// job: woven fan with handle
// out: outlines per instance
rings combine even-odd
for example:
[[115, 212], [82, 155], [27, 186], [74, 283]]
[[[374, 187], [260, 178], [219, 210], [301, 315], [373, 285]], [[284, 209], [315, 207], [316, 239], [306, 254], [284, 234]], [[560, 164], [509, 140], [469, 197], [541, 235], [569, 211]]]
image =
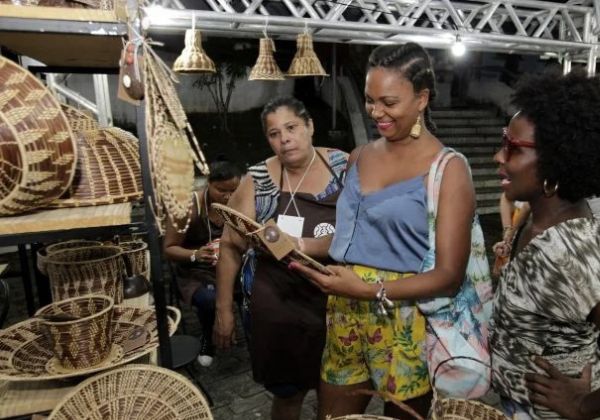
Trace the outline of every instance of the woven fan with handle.
[[211, 206], [224, 220], [226, 224], [233, 228], [238, 234], [249, 241], [253, 247], [259, 248], [274, 256], [278, 260], [284, 263], [297, 262], [314, 269], [322, 273], [331, 274], [331, 272], [322, 264], [300, 251], [294, 248], [293, 244], [279, 229], [274, 222], [270, 221], [263, 225], [249, 218], [243, 214], [225, 205], [215, 203]]

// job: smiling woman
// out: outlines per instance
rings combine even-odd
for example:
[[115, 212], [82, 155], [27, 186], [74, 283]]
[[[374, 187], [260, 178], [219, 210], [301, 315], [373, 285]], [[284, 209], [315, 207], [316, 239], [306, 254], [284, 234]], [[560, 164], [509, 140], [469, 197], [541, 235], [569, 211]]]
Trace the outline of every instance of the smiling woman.
[[[549, 74], [524, 80], [516, 90], [513, 102], [520, 110], [512, 119], [505, 133], [502, 147], [494, 157], [499, 166], [502, 187], [508, 199], [529, 202], [531, 216], [517, 232], [513, 241], [510, 261], [502, 273], [496, 293], [490, 343], [494, 376], [493, 385], [501, 397], [504, 409], [509, 418], [516, 414], [519, 419], [540, 418], [562, 418], [579, 419], [596, 418], [600, 413], [597, 395], [585, 393], [600, 388], [600, 361], [598, 347], [600, 320], [600, 222], [592, 216], [584, 198], [600, 194], [600, 120], [597, 115], [600, 104], [600, 80], [580, 74]], [[540, 375], [540, 367], [549, 375]]]

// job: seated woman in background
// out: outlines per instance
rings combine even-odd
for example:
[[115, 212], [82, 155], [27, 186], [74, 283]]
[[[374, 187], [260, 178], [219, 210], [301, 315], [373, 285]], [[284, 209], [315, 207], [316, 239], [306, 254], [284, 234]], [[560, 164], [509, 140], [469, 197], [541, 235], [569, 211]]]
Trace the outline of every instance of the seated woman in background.
[[[545, 361], [555, 366], [555, 372], [575, 379], [586, 371], [593, 390], [600, 388], [600, 362], [598, 348], [600, 311], [600, 222], [593, 218], [585, 198], [600, 193], [600, 120], [597, 115], [600, 104], [600, 80], [579, 74], [559, 75], [549, 74], [528, 79], [517, 88], [512, 101], [520, 110], [512, 119], [503, 136], [503, 148], [493, 157], [499, 165], [502, 187], [508, 200], [529, 201], [531, 216], [515, 235], [509, 262], [500, 279], [496, 293], [490, 340], [493, 370], [493, 386], [500, 396], [505, 413], [518, 419], [541, 418], [564, 418], [565, 411], [546, 398], [549, 393], [548, 383], [539, 379], [546, 376], [540, 365], [547, 367]], [[592, 399], [588, 398], [579, 407], [579, 414], [568, 418], [592, 418]], [[531, 390], [526, 388], [526, 378], [538, 380]], [[584, 368], [591, 363], [591, 373]]]
[[168, 224], [164, 242], [164, 252], [168, 259], [175, 262], [176, 281], [182, 297], [186, 304], [191, 304], [196, 307], [202, 328], [202, 344], [198, 362], [203, 366], [210, 366], [215, 351], [212, 344], [212, 332], [215, 316], [215, 292], [216, 264], [218, 257], [219, 243], [223, 228], [223, 221], [220, 217], [211, 207], [212, 203], [227, 204], [229, 198], [240, 184], [242, 172], [229, 161], [218, 161], [211, 164], [207, 184], [202, 190], [194, 192], [192, 218], [189, 228], [185, 234], [178, 233], [172, 226]]

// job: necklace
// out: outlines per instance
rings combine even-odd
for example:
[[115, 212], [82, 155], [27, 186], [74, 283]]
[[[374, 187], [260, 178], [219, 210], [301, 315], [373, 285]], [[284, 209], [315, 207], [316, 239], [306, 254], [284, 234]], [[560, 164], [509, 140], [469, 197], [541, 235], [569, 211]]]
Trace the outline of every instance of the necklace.
[[293, 203], [297, 214], [297, 216], [301, 216], [296, 203], [294, 199], [295, 194], [297, 193], [314, 162], [316, 157], [316, 151], [313, 146], [313, 154], [311, 160], [309, 164], [306, 168], [303, 174], [295, 188], [296, 189], [292, 189], [291, 183], [288, 174], [287, 170], [284, 166], [283, 172], [284, 170], [284, 176], [287, 183], [290, 194], [290, 199], [283, 213], [283, 214], [287, 214], [287, 212], [291, 204]]

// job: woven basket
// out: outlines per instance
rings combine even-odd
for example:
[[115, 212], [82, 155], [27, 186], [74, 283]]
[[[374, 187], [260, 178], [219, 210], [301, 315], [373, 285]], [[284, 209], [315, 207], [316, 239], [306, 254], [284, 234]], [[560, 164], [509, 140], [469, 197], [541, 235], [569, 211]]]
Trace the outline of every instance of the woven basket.
[[[61, 379], [82, 376], [112, 368], [134, 361], [156, 349], [159, 343], [155, 310], [147, 308], [135, 308], [116, 305], [113, 311], [112, 327], [113, 335], [113, 347], [119, 346], [122, 350], [121, 357], [109, 357], [101, 364], [91, 367], [78, 370], [59, 368], [52, 364], [54, 360], [49, 337], [44, 332], [41, 319], [32, 318], [0, 331], [0, 381], [35, 381]], [[170, 335], [174, 334], [181, 318], [181, 313], [177, 308], [167, 307], [169, 314], [168, 322]], [[147, 332], [145, 338], [140, 342], [139, 337], [132, 341], [130, 337], [139, 335], [140, 328]]]
[[131, 268], [129, 275], [142, 275], [149, 281], [150, 271], [149, 267], [150, 263], [150, 254], [148, 248], [148, 244], [142, 241], [136, 240], [138, 241], [121, 242], [117, 245], [122, 249], [122, 257], [127, 260], [125, 265]]
[[122, 276], [123, 272], [123, 263], [121, 259], [122, 249], [115, 246], [92, 246], [92, 247], [69, 249], [55, 252], [47, 257], [46, 265], [51, 288], [52, 297], [54, 301], [90, 294], [102, 294], [112, 297], [119, 304], [123, 298]]
[[76, 133], [81, 131], [96, 130], [100, 128], [99, 123], [90, 116], [83, 112], [77, 109], [65, 104], [61, 104], [61, 108], [66, 117], [73, 132]]
[[47, 276], [46, 264], [48, 255], [66, 249], [77, 248], [81, 248], [89, 246], [99, 246], [103, 244], [99, 241], [83, 240], [70, 240], [49, 245], [38, 250], [36, 260], [38, 270], [43, 274]]
[[364, 414], [353, 414], [351, 415], [347, 415], [339, 417], [331, 418], [333, 417], [327, 415], [326, 420], [394, 420], [394, 418], [383, 416]]
[[138, 200], [143, 196], [138, 140], [131, 134], [121, 129], [112, 127], [111, 128], [82, 131], [76, 133], [79, 156], [73, 181], [68, 190], [57, 200], [52, 203], [51, 207], [73, 207], [112, 204]]
[[35, 316], [42, 319], [42, 325], [46, 327], [53, 352], [59, 364], [63, 367], [69, 369], [80, 369], [90, 367], [98, 364], [108, 357], [112, 349], [112, 330], [111, 326], [114, 302], [111, 297], [99, 295], [86, 296], [69, 299], [47, 305], [36, 312]]
[[212, 420], [213, 418], [205, 398], [193, 384], [185, 377], [168, 369], [147, 365], [132, 365], [95, 376], [83, 382], [59, 402], [47, 420], [124, 420]]
[[73, 134], [59, 104], [48, 89], [30, 73], [11, 61], [0, 57], [0, 139], [0, 215], [12, 215], [28, 211], [46, 205], [63, 194], [70, 184], [74, 176], [77, 153], [73, 138]]

